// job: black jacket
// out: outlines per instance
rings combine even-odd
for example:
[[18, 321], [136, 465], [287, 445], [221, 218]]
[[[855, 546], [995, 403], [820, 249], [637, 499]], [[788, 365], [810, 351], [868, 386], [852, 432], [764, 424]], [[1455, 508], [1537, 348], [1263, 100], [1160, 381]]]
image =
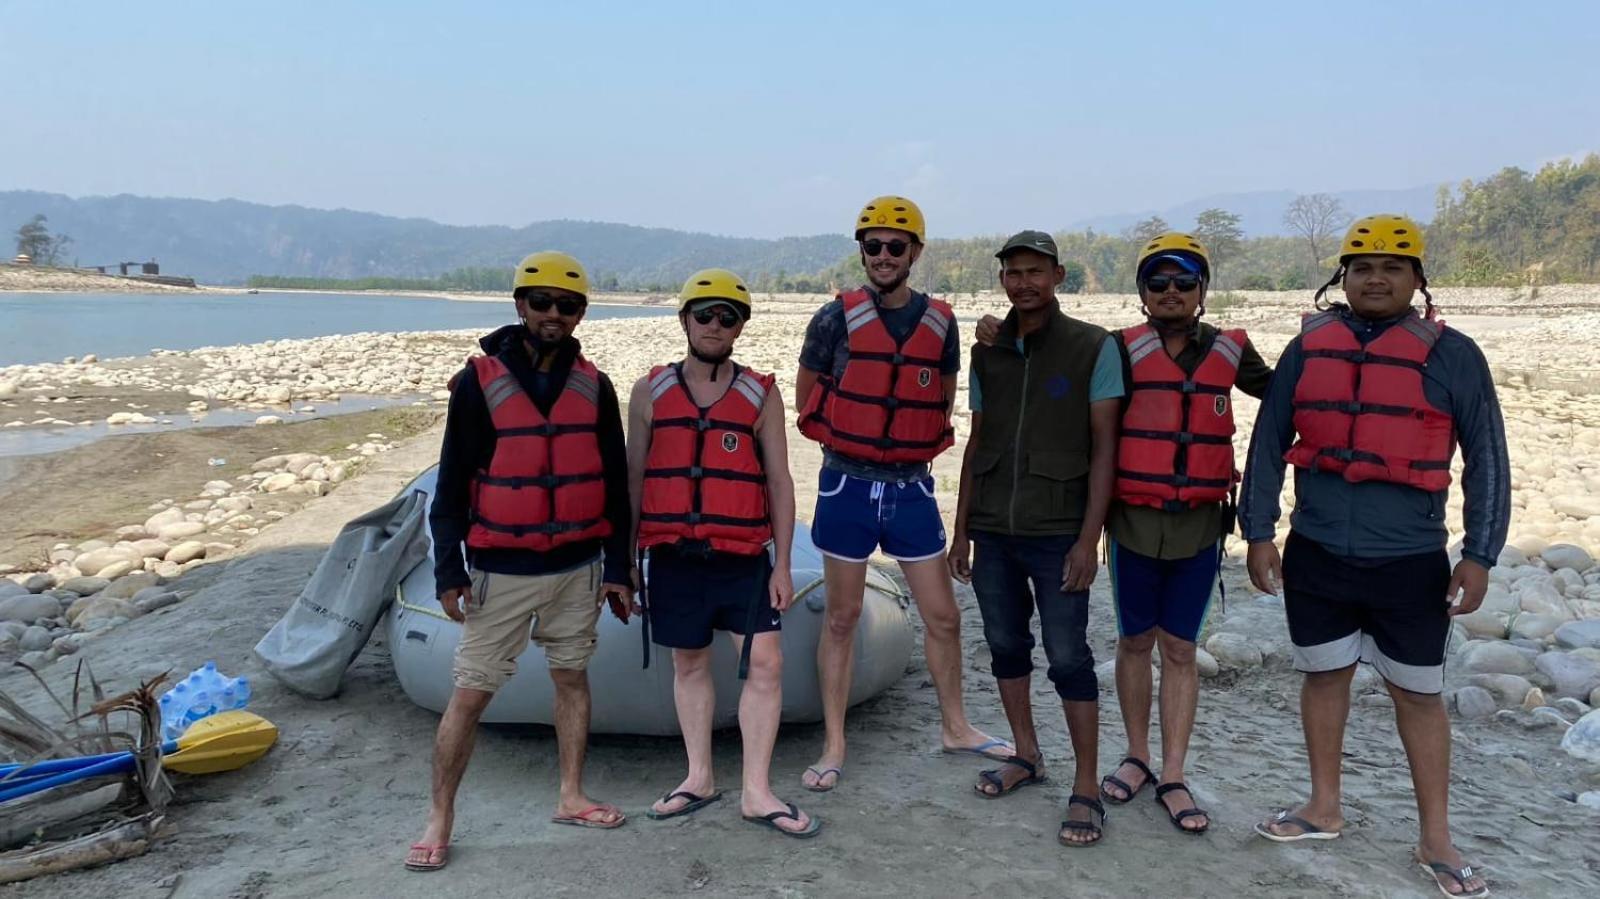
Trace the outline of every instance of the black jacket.
[[[471, 522], [471, 480], [476, 473], [488, 468], [496, 446], [496, 433], [475, 370], [469, 365], [455, 382], [449, 403], [435, 495], [428, 518], [434, 544], [436, 589], [440, 592], [469, 584], [468, 567], [504, 574], [537, 575], [567, 570], [587, 563], [604, 551], [604, 580], [613, 583], [628, 583], [632, 557], [629, 541], [631, 514], [625, 440], [617, 395], [607, 375], [599, 376], [598, 438], [606, 491], [605, 515], [613, 530], [609, 537], [565, 545], [547, 552], [512, 549], [462, 550]], [[540, 372], [525, 343], [526, 330], [521, 324], [502, 327], [479, 341], [485, 353], [500, 358], [542, 412], [548, 414], [561, 393], [581, 345], [570, 337], [552, 351], [556, 354], [549, 372]]]

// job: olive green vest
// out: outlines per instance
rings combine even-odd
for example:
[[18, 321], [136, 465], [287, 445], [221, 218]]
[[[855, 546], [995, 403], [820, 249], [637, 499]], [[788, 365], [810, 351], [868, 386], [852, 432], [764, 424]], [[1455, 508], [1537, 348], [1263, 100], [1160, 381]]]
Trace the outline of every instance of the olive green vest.
[[1008, 315], [993, 346], [974, 346], [971, 367], [981, 395], [982, 426], [974, 453], [967, 528], [1012, 535], [1056, 535], [1077, 533], [1081, 528], [1087, 504], [1091, 439], [1089, 391], [1096, 360], [1109, 333], [1097, 326], [1068, 317], [1055, 308], [1044, 327], [1024, 337], [1024, 351], [1017, 351], [1015, 311]]

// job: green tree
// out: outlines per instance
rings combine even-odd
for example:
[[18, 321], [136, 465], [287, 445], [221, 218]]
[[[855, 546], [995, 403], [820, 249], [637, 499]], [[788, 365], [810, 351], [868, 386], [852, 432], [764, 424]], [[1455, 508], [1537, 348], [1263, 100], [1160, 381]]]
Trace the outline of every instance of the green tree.
[[52, 235], [49, 230], [46, 215], [37, 214], [16, 230], [16, 243], [18, 255], [28, 255], [33, 263], [48, 266], [57, 264], [62, 253], [73, 240], [67, 235]]
[[1240, 216], [1220, 208], [1213, 207], [1202, 211], [1197, 216], [1194, 234], [1210, 251], [1213, 283], [1218, 280], [1218, 272], [1223, 269], [1224, 263], [1230, 262], [1237, 256], [1245, 234], [1240, 226]]
[[1074, 260], [1065, 260], [1062, 264], [1065, 271], [1065, 275], [1061, 288], [1062, 292], [1069, 294], [1077, 294], [1083, 292], [1087, 279], [1087, 270], [1083, 264]]

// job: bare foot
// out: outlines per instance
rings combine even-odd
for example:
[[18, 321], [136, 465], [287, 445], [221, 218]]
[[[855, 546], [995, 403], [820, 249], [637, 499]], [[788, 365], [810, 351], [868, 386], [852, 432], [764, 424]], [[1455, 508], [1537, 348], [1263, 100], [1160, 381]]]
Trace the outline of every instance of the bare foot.
[[[777, 812], [787, 812], [790, 806], [776, 797], [770, 791], [758, 797], [746, 789], [741, 804], [741, 815], [748, 817], [762, 817]], [[786, 817], [773, 818], [773, 824], [780, 829], [792, 833], [802, 833], [811, 827], [811, 817], [803, 810], [798, 809], [799, 821]]]
[[453, 822], [450, 817], [430, 814], [428, 823], [422, 835], [407, 853], [406, 865], [426, 868], [441, 867], [447, 855]]
[[1326, 834], [1336, 834], [1342, 829], [1344, 822], [1337, 809], [1330, 814], [1314, 809], [1308, 805], [1289, 811], [1284, 815], [1275, 815], [1258, 824], [1259, 829], [1281, 838], [1293, 838], [1311, 832], [1290, 819], [1297, 818], [1304, 820]]
[[1015, 755], [1017, 750], [1009, 741], [993, 737], [968, 725], [964, 734], [942, 734], [942, 748], [945, 753], [966, 753], [978, 755], [998, 761], [1002, 761]]
[[582, 794], [571, 799], [564, 799], [558, 803], [554, 817], [565, 822], [580, 823], [584, 826], [606, 828], [618, 826], [625, 821], [626, 817], [621, 810], [614, 805], [595, 802]]
[[1199, 808], [1191, 791], [1185, 785], [1174, 789], [1170, 789], [1158, 798], [1168, 812], [1170, 818], [1174, 818], [1181, 813], [1192, 809], [1200, 814], [1192, 814], [1176, 819], [1178, 826], [1187, 831], [1199, 832], [1208, 829], [1210, 822], [1209, 815]]
[[814, 792], [824, 792], [834, 789], [840, 778], [844, 759], [842, 755], [836, 757], [826, 754], [802, 773], [802, 785], [807, 789]]
[[692, 779], [687, 779], [666, 795], [674, 797], [669, 801], [664, 797], [656, 801], [651, 807], [652, 811], [659, 815], [666, 815], [680, 810], [694, 801], [684, 796], [675, 794], [687, 793], [702, 797], [710, 797], [715, 793], [714, 782], [708, 778], [703, 782]]
[[[1453, 845], [1448, 845], [1437, 851], [1419, 846], [1414, 854], [1419, 864], [1427, 868], [1441, 889], [1452, 895], [1464, 895], [1477, 894], [1487, 889], [1487, 883], [1477, 870], [1466, 864], [1463, 858]], [[1449, 867], [1450, 871], [1444, 871], [1433, 868], [1431, 863], [1438, 863]]]
[[[1129, 801], [1148, 784], [1154, 779], [1148, 771], [1148, 762], [1145, 762], [1146, 767], [1140, 768], [1130, 761], [1124, 761], [1115, 771], [1101, 782], [1101, 791], [1114, 802], [1124, 803]], [[1111, 781], [1112, 777], [1129, 787], [1126, 790]]]
[[[998, 769], [992, 769], [981, 772], [978, 780], [974, 786], [977, 791], [991, 797], [996, 797], [1007, 794], [1016, 789], [1019, 783], [1030, 778], [1036, 778], [1035, 782], [1041, 782], [1047, 778], [1042, 761], [1042, 753], [1032, 758], [1014, 757], [1014, 759], [1033, 763], [1033, 773], [1019, 764], [1009, 763], [1002, 764]], [[999, 785], [989, 776], [992, 770], [999, 779]]]
[[1083, 846], [1099, 842], [1103, 838], [1104, 815], [1094, 807], [1083, 802], [1069, 802], [1066, 814], [1066, 823], [1088, 825], [1075, 827], [1064, 824], [1058, 834], [1058, 841], [1064, 844]]

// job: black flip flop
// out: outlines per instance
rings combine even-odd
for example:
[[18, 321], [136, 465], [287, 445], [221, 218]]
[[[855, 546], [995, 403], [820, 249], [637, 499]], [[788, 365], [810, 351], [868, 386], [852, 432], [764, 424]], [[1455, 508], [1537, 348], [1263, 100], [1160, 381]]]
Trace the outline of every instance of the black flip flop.
[[798, 839], [808, 839], [814, 837], [820, 832], [822, 824], [820, 820], [813, 816], [807, 829], [800, 831], [790, 831], [778, 826], [775, 821], [785, 818], [796, 821], [800, 820], [799, 811], [793, 803], [788, 803], [786, 812], [781, 810], [762, 816], [742, 815], [744, 820], [774, 830], [783, 835]]
[[1085, 842], [1070, 841], [1058, 833], [1058, 842], [1070, 848], [1085, 848], [1097, 845], [1102, 841], [1104, 828], [1107, 816], [1104, 806], [1099, 800], [1079, 794], [1074, 794], [1069, 797], [1068, 806], [1069, 813], [1072, 805], [1077, 804], [1086, 806], [1099, 816], [1099, 823], [1070, 820], [1063, 820], [1060, 827], [1061, 831], [1072, 831], [1088, 833], [1094, 835], [1095, 839]]
[[[1146, 786], [1155, 781], [1155, 776], [1147, 764], [1136, 757], [1129, 756], [1123, 759], [1118, 765], [1119, 770], [1123, 765], [1133, 764], [1144, 775], [1144, 779], [1136, 790], [1116, 776], [1114, 772], [1103, 777], [1101, 781], [1101, 792], [1106, 800], [1114, 804], [1125, 804], [1132, 801]], [[1112, 795], [1105, 790], [1108, 783], [1126, 793], [1126, 798], [1120, 798]]]
[[[1197, 836], [1206, 832], [1210, 825], [1210, 814], [1194, 803], [1194, 795], [1182, 781], [1156, 785], [1155, 800], [1167, 814], [1174, 827], [1187, 834]], [[1175, 813], [1164, 802], [1165, 795], [1180, 790], [1188, 794], [1191, 802], [1191, 806]], [[1182, 822], [1193, 817], [1204, 817], [1208, 820], [1203, 826], [1196, 828], [1188, 828], [1183, 826]]]
[[653, 807], [645, 812], [648, 818], [655, 820], [665, 820], [692, 813], [720, 800], [723, 795], [721, 791], [716, 792], [708, 796], [703, 797], [687, 791], [677, 791], [665, 795], [660, 802], [669, 803], [677, 798], [685, 798], [690, 801], [682, 807], [666, 812], [657, 812]]
[[1002, 774], [999, 768], [980, 771], [980, 776], [984, 781], [995, 786], [997, 792], [991, 793], [984, 790], [980, 784], [973, 784], [974, 791], [984, 798], [989, 799], [1000, 798], [1026, 786], [1047, 783], [1047, 776], [1038, 774], [1037, 765], [1015, 755], [1001, 764], [1010, 765], [1024, 770], [1028, 776], [1013, 783], [1009, 788], [1005, 786]]

